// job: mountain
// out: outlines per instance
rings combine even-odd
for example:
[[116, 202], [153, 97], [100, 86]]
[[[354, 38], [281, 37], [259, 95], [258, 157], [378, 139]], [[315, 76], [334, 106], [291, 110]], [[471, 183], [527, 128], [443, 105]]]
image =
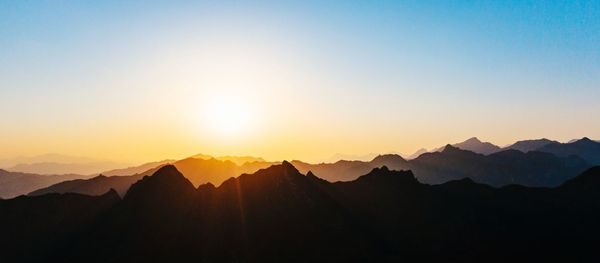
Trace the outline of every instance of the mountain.
[[75, 193], [96, 196], [101, 195], [113, 189], [121, 196], [124, 196], [130, 186], [142, 178], [144, 174], [138, 174], [130, 176], [113, 176], [109, 177], [101, 175], [88, 179], [77, 179], [64, 181], [44, 188], [38, 189], [28, 194], [30, 196], [38, 196], [50, 193]]
[[565, 156], [576, 155], [582, 158], [591, 164], [596, 165], [600, 165], [600, 143], [589, 139], [586, 137], [571, 143], [556, 143], [548, 144], [536, 150], [538, 151], [545, 152], [554, 154], [558, 156]]
[[[138, 171], [142, 168], [153, 167], [149, 169], [137, 174], [125, 176], [106, 176], [102, 175], [89, 179], [84, 179], [67, 181], [48, 186], [29, 193], [31, 196], [42, 195], [48, 193], [78, 193], [90, 195], [98, 195], [104, 193], [110, 189], [115, 189], [123, 197], [131, 185], [145, 176], [152, 175], [158, 170], [166, 165], [161, 161], [156, 163], [149, 163], [138, 167], [128, 168], [111, 172], [111, 174]], [[196, 186], [207, 183], [218, 185], [224, 181], [232, 177], [238, 176], [244, 173], [252, 173], [270, 166], [275, 163], [259, 162], [247, 162], [242, 165], [237, 165], [230, 161], [224, 161], [213, 159], [186, 158], [172, 163], [176, 168], [184, 173], [187, 179], [189, 180]]]
[[43, 163], [85, 163], [102, 162], [106, 160], [98, 160], [85, 157], [73, 156], [51, 153], [47, 154], [32, 156], [23, 156], [14, 158], [6, 159], [0, 159], [0, 168], [11, 167], [20, 164]]
[[37, 189], [45, 187], [67, 180], [80, 179], [89, 177], [87, 176], [72, 174], [58, 175], [44, 175], [16, 172], [11, 172], [0, 169], [0, 197], [6, 199], [26, 194]]
[[50, 257], [54, 257], [58, 251], [62, 253], [68, 253], [66, 245], [70, 244], [75, 236], [79, 236], [86, 229], [93, 228], [94, 222], [121, 200], [115, 191], [109, 191], [103, 195], [95, 197], [77, 194], [51, 194], [33, 197], [22, 196], [7, 200], [0, 200], [0, 230], [4, 238], [0, 238], [0, 250], [3, 262], [48, 262]]
[[83, 174], [87, 175], [94, 174], [110, 169], [123, 166], [123, 164], [116, 163], [112, 162], [101, 162], [79, 163], [63, 163], [43, 162], [41, 163], [26, 163], [18, 164], [14, 166], [5, 168], [8, 170], [15, 172], [32, 173], [45, 175], [62, 174]]
[[498, 187], [511, 184], [518, 184], [535, 187], [544, 187], [557, 186], [592, 166], [584, 160], [576, 156], [558, 157], [548, 153], [536, 152], [523, 153], [516, 150], [507, 150], [488, 155], [479, 154], [471, 151], [460, 149], [448, 144], [441, 152], [425, 153], [412, 160], [406, 160], [397, 155], [381, 155], [369, 162], [355, 161], [340, 161], [333, 163], [310, 164], [295, 160], [291, 162], [302, 174], [310, 171], [319, 177], [331, 182], [342, 181], [351, 181], [375, 168], [385, 166], [393, 170], [412, 170], [419, 181], [429, 184], [439, 184], [454, 180], [469, 178], [479, 183], [487, 184]]
[[424, 154], [410, 162], [410, 168], [421, 182], [429, 184], [438, 184], [460, 179], [469, 178], [477, 182], [499, 187], [504, 185], [515, 184], [534, 187], [549, 187], [556, 186], [577, 175], [591, 166], [586, 161], [576, 156], [558, 157], [552, 154], [539, 152], [529, 152], [525, 153], [515, 150], [502, 151], [489, 155], [484, 155], [461, 149], [448, 144], [443, 151]]
[[13, 172], [17, 172], [39, 174], [45, 175], [68, 174], [86, 174], [84, 175], [97, 174], [103, 171], [124, 166], [125, 164], [120, 163], [107, 160], [100, 160], [84, 157], [80, 157], [57, 154], [46, 154], [44, 155], [26, 157], [19, 157], [11, 159], [6, 159], [0, 160], [0, 168]]
[[103, 172], [100, 174], [107, 176], [124, 176], [136, 174], [140, 174], [152, 169], [174, 162], [176, 161], [174, 160], [162, 160], [164, 161], [151, 162], [143, 164], [138, 166], [134, 166], [126, 168], [116, 169], [108, 171]]
[[202, 154], [198, 154], [191, 157], [189, 158], [195, 158], [207, 160], [214, 159], [222, 161], [229, 161], [241, 166], [242, 165], [246, 163], [253, 162], [267, 162], [262, 158], [250, 156], [223, 156], [215, 157], [208, 155]]
[[371, 160], [377, 156], [379, 154], [373, 153], [365, 154], [361, 155], [351, 154], [347, 154], [337, 153], [326, 159], [322, 162], [329, 163], [335, 162], [340, 160], [359, 161], [367, 161]]
[[113, 190], [102, 196], [92, 197], [75, 194], [53, 194], [0, 201], [0, 221], [0, 231], [12, 238], [0, 239], [0, 251], [7, 262], [43, 261], [54, 262], [127, 262], [131, 261], [176, 262], [198, 261], [205, 262], [321, 262], [360, 261], [395, 262], [399, 261], [444, 262], [570, 261], [593, 262], [597, 257], [595, 241], [600, 234], [600, 198], [592, 198], [600, 187], [600, 167], [593, 168], [555, 188], [531, 188], [520, 186], [494, 188], [465, 179], [432, 186], [420, 183], [410, 171], [394, 171], [385, 167], [377, 168], [353, 181], [330, 183], [311, 174], [303, 175], [287, 161], [256, 172], [229, 179], [217, 188], [209, 183], [196, 188], [173, 166], [167, 165], [134, 184], [121, 201]]
[[410, 160], [411, 160], [416, 158], [420, 156], [420, 155], [428, 152], [427, 149], [423, 148], [421, 148], [411, 155], [406, 158]]
[[[263, 261], [302, 261], [318, 258], [331, 261], [355, 259], [366, 259], [366, 255], [375, 254], [376, 248], [365, 241], [359, 231], [347, 231], [361, 226], [349, 218], [350, 214], [316, 184], [296, 170], [291, 164], [285, 162], [254, 173], [229, 179], [220, 186], [204, 185], [195, 190], [189, 181], [172, 166], [166, 166], [157, 171], [153, 176], [147, 177], [133, 185], [123, 200], [93, 229], [85, 234], [71, 249], [73, 253], [59, 256], [58, 261], [79, 261], [91, 254], [95, 254], [92, 262], [144, 260], [183, 262], [189, 260], [219, 262], [242, 261], [254, 262]], [[107, 253], [96, 254], [97, 247], [102, 247]]]
[[253, 173], [260, 169], [267, 168], [275, 163], [261, 161], [245, 162], [243, 164], [239, 165], [229, 160], [220, 160], [212, 158], [208, 159], [188, 158], [173, 163], [173, 165], [185, 175], [196, 187], [202, 184], [211, 183], [215, 185], [219, 185], [226, 180], [232, 177], [238, 176], [244, 173]]
[[541, 138], [543, 139], [529, 140], [525, 140], [519, 141], [511, 145], [504, 148], [502, 149], [505, 150], [517, 150], [523, 152], [535, 151], [536, 150], [540, 148], [549, 144], [559, 143], [557, 141], [549, 140], [545, 138]]
[[342, 160], [332, 163], [311, 164], [296, 160], [290, 161], [301, 173], [307, 173], [310, 171], [319, 177], [331, 182], [342, 181], [349, 181], [357, 179], [360, 175], [364, 175], [373, 169], [383, 166], [387, 166], [393, 169], [398, 170], [408, 169], [408, 162], [400, 156], [395, 154], [378, 155], [372, 160], [368, 162], [362, 161], [350, 161]]
[[488, 142], [483, 142], [478, 139], [479, 138], [473, 137], [463, 142], [454, 144], [452, 146], [462, 149], [485, 155], [487, 155], [500, 151], [501, 149], [500, 147], [495, 145]]

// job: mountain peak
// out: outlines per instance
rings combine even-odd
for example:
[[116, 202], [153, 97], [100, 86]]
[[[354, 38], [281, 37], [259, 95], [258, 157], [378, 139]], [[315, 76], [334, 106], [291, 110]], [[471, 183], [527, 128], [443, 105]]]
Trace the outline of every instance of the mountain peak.
[[113, 188], [112, 188], [104, 194], [101, 196], [107, 198], [114, 200], [120, 200], [121, 198], [117, 191]]
[[500, 151], [501, 149], [500, 147], [488, 142], [484, 142], [480, 141], [477, 137], [473, 137], [461, 143], [453, 144], [453, 146], [454, 146], [461, 149], [470, 151], [481, 154], [487, 155]]
[[447, 153], [453, 152], [460, 151], [460, 149], [450, 144], [448, 144], [443, 148], [442, 152]]
[[385, 154], [381, 155], [378, 155], [370, 162], [373, 163], [380, 166], [380, 165], [391, 164], [396, 162], [399, 163], [405, 163], [406, 161], [404, 158], [399, 155], [395, 154]]
[[418, 182], [413, 173], [409, 170], [398, 171], [394, 170], [390, 170], [385, 166], [380, 167], [372, 169], [369, 173], [358, 178], [356, 181], [371, 182], [376, 182], [383, 183], [390, 182], [389, 180], [395, 181], [398, 180], [412, 184]]
[[124, 197], [127, 199], [137, 196], [161, 196], [179, 195], [196, 191], [191, 182], [180, 173], [174, 165], [165, 165], [159, 169], [151, 176], [145, 176], [139, 181], [133, 184]]
[[472, 137], [463, 142], [476, 143], [482, 143], [482, 141], [481, 141], [476, 137]]

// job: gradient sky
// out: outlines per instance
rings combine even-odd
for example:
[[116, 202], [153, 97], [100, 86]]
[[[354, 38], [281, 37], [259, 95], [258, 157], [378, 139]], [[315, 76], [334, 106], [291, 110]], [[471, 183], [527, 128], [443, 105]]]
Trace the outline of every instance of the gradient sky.
[[[475, 136], [502, 145], [521, 139], [546, 137], [563, 141], [584, 136], [600, 139], [600, 1], [257, 1], [213, 1], [0, 1], [0, 158], [48, 153], [58, 153], [126, 161], [144, 161], [182, 157], [196, 153], [257, 155], [273, 160], [298, 158], [310, 161], [326, 158], [336, 153], [359, 154], [396, 151], [410, 153], [422, 147], [431, 148]], [[215, 118], [232, 108], [235, 116], [222, 118], [232, 133], [215, 128]], [[226, 121], [239, 119], [246, 120], [234, 125]]]

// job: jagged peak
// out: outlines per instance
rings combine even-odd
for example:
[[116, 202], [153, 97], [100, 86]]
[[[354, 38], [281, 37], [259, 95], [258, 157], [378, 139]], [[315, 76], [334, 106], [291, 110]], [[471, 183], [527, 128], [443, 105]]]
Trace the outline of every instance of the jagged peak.
[[477, 143], [481, 143], [483, 142], [476, 137], [472, 137], [463, 142], [470, 142]]
[[128, 198], [133, 195], [149, 191], [153, 192], [155, 194], [163, 194], [180, 193], [193, 191], [196, 189], [191, 182], [180, 173], [174, 165], [165, 165], [157, 170], [152, 176], [145, 176], [140, 180], [133, 184], [127, 192], [124, 198]]
[[121, 199], [120, 195], [118, 193], [114, 188], [110, 188], [106, 193], [101, 195], [103, 197], [119, 200]]
[[594, 141], [587, 137], [584, 137], [580, 139], [575, 142], [576, 143], [585, 143], [594, 142]]
[[443, 152], [451, 152], [460, 151], [461, 149], [450, 144], [447, 144], [442, 151]]
[[391, 170], [386, 166], [381, 166], [383, 167], [378, 167], [374, 168], [368, 173], [366, 175], [360, 176], [357, 180], [357, 181], [362, 180], [377, 180], [376, 178], [392, 177], [403, 178], [410, 178], [410, 181], [418, 182], [417, 181], [412, 171], [408, 170], [397, 171], [395, 170]]

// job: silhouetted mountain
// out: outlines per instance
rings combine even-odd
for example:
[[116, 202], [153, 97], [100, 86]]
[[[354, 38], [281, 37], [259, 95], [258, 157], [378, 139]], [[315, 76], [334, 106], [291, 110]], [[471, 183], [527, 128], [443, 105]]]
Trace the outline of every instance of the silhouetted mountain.
[[395, 154], [388, 154], [384, 155], [379, 155], [373, 159], [370, 163], [376, 167], [374, 168], [377, 168], [385, 166], [393, 170], [402, 170], [407, 168], [405, 167], [408, 167], [409, 162], [399, 155]]
[[563, 189], [569, 190], [575, 193], [578, 192], [592, 192], [600, 196], [600, 166], [596, 166], [588, 170], [582, 174], [564, 183], [561, 187]]
[[136, 174], [140, 174], [148, 171], [149, 170], [158, 168], [167, 164], [175, 162], [177, 160], [162, 160], [164, 161], [151, 162], [136, 166], [126, 168], [116, 169], [108, 171], [107, 171], [100, 173], [106, 176], [127, 176]]
[[447, 145], [443, 151], [439, 152], [423, 154], [418, 158], [410, 161], [410, 167], [421, 182], [431, 184], [438, 184], [454, 180], [469, 178], [477, 182], [495, 186], [501, 186], [511, 184], [517, 184], [527, 186], [541, 187], [556, 186], [575, 176], [591, 166], [578, 156], [558, 157], [548, 153], [534, 152], [525, 153], [515, 150], [509, 150], [496, 153], [487, 156]]
[[547, 153], [535, 152], [524, 153], [514, 150], [509, 150], [496, 153], [487, 156], [458, 148], [448, 144], [442, 151], [422, 154], [418, 158], [408, 161], [397, 155], [386, 155], [378, 156], [370, 162], [352, 161], [339, 161], [335, 163], [310, 164], [299, 161], [291, 161], [303, 174], [311, 171], [319, 177], [331, 182], [342, 181], [351, 181], [375, 168], [385, 166], [393, 170], [412, 170], [420, 182], [431, 184], [439, 184], [454, 180], [459, 180], [465, 178], [470, 178], [477, 182], [497, 186], [516, 184], [541, 187], [556, 186], [575, 176], [591, 166], [577, 156], [559, 157]]
[[504, 148], [503, 150], [518, 150], [525, 153], [530, 151], [534, 151], [544, 146], [551, 144], [558, 143], [557, 141], [550, 140], [543, 138], [544, 139], [530, 140], [525, 140], [519, 141], [511, 145]]
[[[298, 172], [290, 163], [284, 163], [250, 174], [227, 180], [218, 189], [211, 185], [204, 185], [195, 190], [189, 182], [171, 166], [165, 166], [155, 173], [132, 186], [122, 202], [105, 217], [71, 249], [75, 252], [65, 256], [69, 261], [90, 260], [88, 255], [93, 254], [92, 262], [144, 260], [181, 262], [192, 259], [199, 261], [303, 261], [309, 259], [335, 260], [340, 259], [366, 259], [367, 255], [376, 255], [367, 242], [357, 235], [361, 231], [345, 231], [357, 228], [344, 208], [339, 205], [308, 178]], [[109, 253], [96, 253], [98, 246]]]
[[451, 145], [457, 148], [470, 151], [481, 154], [487, 155], [500, 151], [501, 149], [500, 147], [495, 145], [488, 142], [483, 142], [478, 139], [479, 138], [473, 137], [463, 142]]
[[[218, 187], [208, 184], [196, 188], [173, 166], [166, 166], [136, 183], [120, 202], [114, 191], [99, 197], [91, 197], [74, 194], [62, 195], [55, 194], [0, 201], [0, 221], [1, 230], [11, 238], [1, 240], [0, 248], [6, 262], [38, 260], [53, 262], [183, 262], [190, 261], [213, 262], [260, 262], [383, 261], [470, 262], [545, 261], [594, 262], [597, 258], [595, 241], [600, 234], [600, 198], [591, 198], [600, 188], [600, 167], [593, 168], [557, 188], [530, 188], [519, 186], [493, 188], [467, 179], [431, 186], [419, 183], [410, 171], [393, 171], [385, 167], [375, 169], [351, 182], [330, 183], [311, 174], [304, 176], [288, 162], [229, 180]], [[447, 147], [448, 154], [462, 154], [461, 150]]]
[[116, 165], [115, 167], [122, 165], [108, 160], [100, 160], [86, 157], [72, 156], [54, 153], [47, 154], [32, 156], [23, 156], [14, 158], [4, 159], [0, 159], [0, 168], [12, 167], [19, 164], [49, 163], [72, 164], [100, 163], [112, 163]]
[[554, 143], [546, 145], [536, 150], [539, 151], [546, 152], [554, 154], [558, 156], [565, 156], [576, 155], [582, 158], [591, 164], [596, 165], [600, 165], [600, 143], [593, 141], [586, 137], [571, 143]]
[[202, 184], [211, 183], [215, 185], [219, 185], [226, 180], [232, 177], [238, 176], [244, 173], [252, 173], [256, 171], [270, 166], [275, 163], [263, 162], [258, 161], [256, 162], [246, 162], [242, 165], [237, 165], [233, 162], [228, 160], [223, 161], [212, 158], [211, 159], [187, 158], [173, 163], [177, 169], [181, 171], [196, 187]]
[[[178, 170], [182, 171], [189, 180], [196, 186], [207, 183], [218, 185], [224, 181], [232, 177], [238, 176], [244, 173], [252, 173], [261, 169], [268, 167], [274, 163], [258, 162], [247, 162], [240, 166], [230, 161], [222, 161], [214, 159], [187, 158], [173, 163]], [[138, 174], [127, 176], [100, 176], [90, 179], [66, 181], [49, 186], [29, 193], [29, 195], [39, 195], [49, 193], [64, 193], [68, 192], [92, 195], [98, 195], [104, 193], [110, 189], [115, 189], [122, 197], [131, 185], [144, 176], [151, 175], [166, 165], [157, 163], [151, 163], [143, 166], [151, 166], [154, 164], [158, 164], [158, 166]], [[129, 170], [139, 170], [138, 167]]]
[[11, 172], [0, 169], [0, 197], [5, 198], [12, 198], [17, 196], [26, 194], [37, 189], [49, 186], [66, 180], [70, 180], [89, 177], [87, 176], [73, 174], [57, 175], [44, 175], [34, 174], [15, 172]]
[[7, 167], [6, 170], [16, 172], [31, 173], [45, 175], [68, 174], [85, 174], [83, 175], [97, 174], [100, 172], [117, 167], [123, 166], [123, 164], [116, 163], [112, 162], [100, 162], [78, 163], [66, 163], [44, 162], [39, 163], [22, 163], [11, 167]]
[[411, 160], [416, 158], [420, 156], [420, 155], [428, 152], [427, 149], [423, 148], [421, 148], [411, 155], [406, 158], [410, 160]]
[[111, 189], [114, 189], [120, 196], [124, 196], [131, 185], [141, 179], [143, 177], [142, 173], [137, 175], [129, 176], [113, 176], [109, 177], [102, 175], [88, 179], [79, 179], [66, 181], [55, 184], [48, 187], [39, 189], [28, 194], [31, 196], [37, 196], [52, 193], [76, 193], [96, 196], [105, 193]]
[[209, 155], [203, 154], [198, 154], [191, 157], [189, 158], [197, 158], [206, 160], [213, 159], [214, 159], [222, 161], [229, 161], [234, 163], [237, 165], [241, 166], [245, 164], [245, 163], [260, 162], [266, 162], [263, 158], [250, 156], [222, 156], [214, 157]]
[[398, 170], [408, 169], [408, 162], [400, 156], [395, 154], [388, 154], [386, 155], [379, 155], [369, 162], [359, 161], [349, 161], [343, 160], [333, 163], [310, 164], [295, 160], [291, 162], [300, 172], [305, 173], [311, 171], [319, 177], [331, 182], [342, 181], [349, 181], [357, 179], [358, 177], [367, 173], [373, 169], [384, 166], [390, 167], [391, 169]]
[[74, 239], [79, 239], [84, 231], [93, 227], [93, 223], [104, 213], [120, 200], [118, 195], [114, 190], [108, 192], [103, 195], [95, 197], [77, 194], [51, 194], [33, 197], [22, 196], [7, 200], [0, 200], [0, 231], [3, 235], [0, 239], [0, 251], [3, 262], [50, 262], [49, 258], [55, 257], [59, 253], [70, 253], [66, 245], [72, 243]]

